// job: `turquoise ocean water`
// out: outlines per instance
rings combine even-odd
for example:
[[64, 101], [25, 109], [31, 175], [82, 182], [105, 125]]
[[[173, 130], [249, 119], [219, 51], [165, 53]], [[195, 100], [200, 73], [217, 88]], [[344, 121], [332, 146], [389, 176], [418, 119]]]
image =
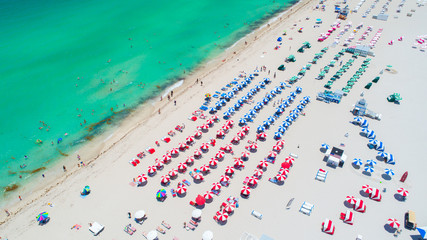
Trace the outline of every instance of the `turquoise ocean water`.
[[0, 103], [0, 175], [0, 186], [4, 192], [0, 199], [8, 195], [7, 188], [19, 187], [31, 180], [32, 175], [40, 177], [38, 170], [58, 160], [110, 126], [112, 122], [122, 119], [133, 109], [182, 77], [184, 70], [188, 73], [205, 61], [217, 55], [270, 18], [292, 5], [296, 1], [284, 0], [204, 0], [200, 1], [180, 0], [160, 0], [156, 1], [138, 0], [89, 0], [85, 1], [75, 0], [64, 1], [42, 0], [0, 0], [0, 26], [2, 34], [0, 40], [0, 95], [2, 99]]

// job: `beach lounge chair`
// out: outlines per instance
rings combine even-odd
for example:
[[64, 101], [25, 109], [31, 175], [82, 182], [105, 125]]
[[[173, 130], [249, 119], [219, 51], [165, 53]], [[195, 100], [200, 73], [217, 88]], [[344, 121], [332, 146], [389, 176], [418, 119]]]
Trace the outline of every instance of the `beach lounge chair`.
[[125, 226], [124, 231], [130, 235], [134, 235], [132, 234], [137, 230], [130, 225], [132, 224], [129, 224]]
[[306, 202], [303, 202], [302, 206], [300, 207], [299, 211], [305, 214], [310, 216], [312, 211], [314, 207], [314, 205], [310, 203]]
[[270, 178], [267, 180], [273, 183], [277, 184], [278, 182], [276, 178]]
[[189, 223], [194, 226], [197, 227], [198, 225], [198, 223], [192, 220], [190, 220]]
[[320, 181], [325, 182], [326, 180], [326, 176], [327, 178], [328, 171], [321, 169], [319, 169], [316, 175], [315, 179]]
[[194, 231], [196, 228], [195, 226], [191, 224], [187, 224], [186, 226], [190, 229]]
[[175, 197], [177, 196], [175, 195], [177, 195], [175, 190], [172, 188], [171, 191], [172, 196]]
[[191, 184], [188, 180], [184, 179], [181, 181], [188, 186], [192, 185]]
[[144, 232], [143, 230], [142, 235], [145, 239], [149, 239], [147, 237], [147, 232]]
[[156, 228], [157, 231], [163, 234], [164, 234], [167, 232], [159, 226]]
[[245, 185], [248, 183], [249, 179], [249, 177], [246, 177], [244, 181], [243, 182], [244, 186]]
[[220, 192], [219, 190], [211, 190], [211, 192], [218, 196], [219, 196]]
[[165, 227], [165, 228], [170, 229], [171, 227], [169, 224], [164, 221], [163, 220], [161, 224]]

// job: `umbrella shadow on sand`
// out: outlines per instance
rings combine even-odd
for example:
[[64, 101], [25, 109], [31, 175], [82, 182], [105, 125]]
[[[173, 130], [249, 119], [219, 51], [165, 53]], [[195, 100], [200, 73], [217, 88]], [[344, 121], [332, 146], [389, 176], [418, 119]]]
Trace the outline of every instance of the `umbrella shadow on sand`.
[[369, 197], [370, 195], [364, 191], [363, 190], [359, 190], [361, 191], [359, 192], [361, 196], [365, 197]]
[[396, 230], [396, 229], [391, 227], [389, 224], [385, 224], [384, 227], [385, 230], [390, 233], [394, 233]]
[[179, 194], [176, 195], [180, 198], [181, 198], [185, 197], [187, 193], [186, 191], [185, 193]]
[[376, 160], [381, 161], [385, 160], [384, 159], [384, 158], [380, 156], [376, 156]]
[[326, 153], [327, 149], [322, 147], [319, 149], [321, 151], [319, 152]]
[[349, 203], [349, 202], [345, 200], [344, 202], [343, 202], [345, 207], [349, 208], [353, 208], [353, 205]]
[[352, 163], [352, 165], [355, 169], [359, 170], [361, 167], [359, 165]]
[[384, 174], [381, 175], [384, 180], [388, 180], [388, 181], [392, 179], [390, 175], [389, 177], [389, 175], [384, 173]]
[[364, 171], [361, 173], [367, 176], [372, 176], [372, 174], [370, 172]]
[[405, 198], [400, 194], [396, 193], [395, 195], [394, 193], [394, 198], [398, 201], [404, 202], [405, 200]]

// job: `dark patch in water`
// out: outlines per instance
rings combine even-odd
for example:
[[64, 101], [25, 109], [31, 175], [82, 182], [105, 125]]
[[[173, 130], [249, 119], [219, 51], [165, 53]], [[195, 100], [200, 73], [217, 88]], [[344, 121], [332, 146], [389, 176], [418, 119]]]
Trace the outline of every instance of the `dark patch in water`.
[[17, 172], [13, 172], [10, 170], [8, 170], [9, 175], [13, 175], [17, 174]]
[[4, 186], [4, 191], [5, 193], [13, 191], [19, 188], [19, 185], [15, 184], [11, 184], [13, 185], [9, 185], [5, 187]]
[[31, 174], [39, 172], [46, 169], [45, 167], [41, 167], [33, 170], [19, 171], [21, 173], [30, 173]]
[[69, 156], [69, 155], [65, 153], [58, 149], [57, 149], [59, 153], [63, 156]]

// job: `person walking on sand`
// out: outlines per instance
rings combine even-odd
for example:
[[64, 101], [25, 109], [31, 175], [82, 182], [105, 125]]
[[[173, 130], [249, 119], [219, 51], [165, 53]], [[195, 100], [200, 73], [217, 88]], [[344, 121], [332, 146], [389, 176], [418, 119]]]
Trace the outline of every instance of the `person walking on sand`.
[[67, 170], [64, 164], [63, 167], [64, 172], [68, 171]]
[[174, 104], [176, 107], [176, 100], [174, 100]]
[[131, 218], [131, 214], [132, 213], [128, 212], [128, 217]]

